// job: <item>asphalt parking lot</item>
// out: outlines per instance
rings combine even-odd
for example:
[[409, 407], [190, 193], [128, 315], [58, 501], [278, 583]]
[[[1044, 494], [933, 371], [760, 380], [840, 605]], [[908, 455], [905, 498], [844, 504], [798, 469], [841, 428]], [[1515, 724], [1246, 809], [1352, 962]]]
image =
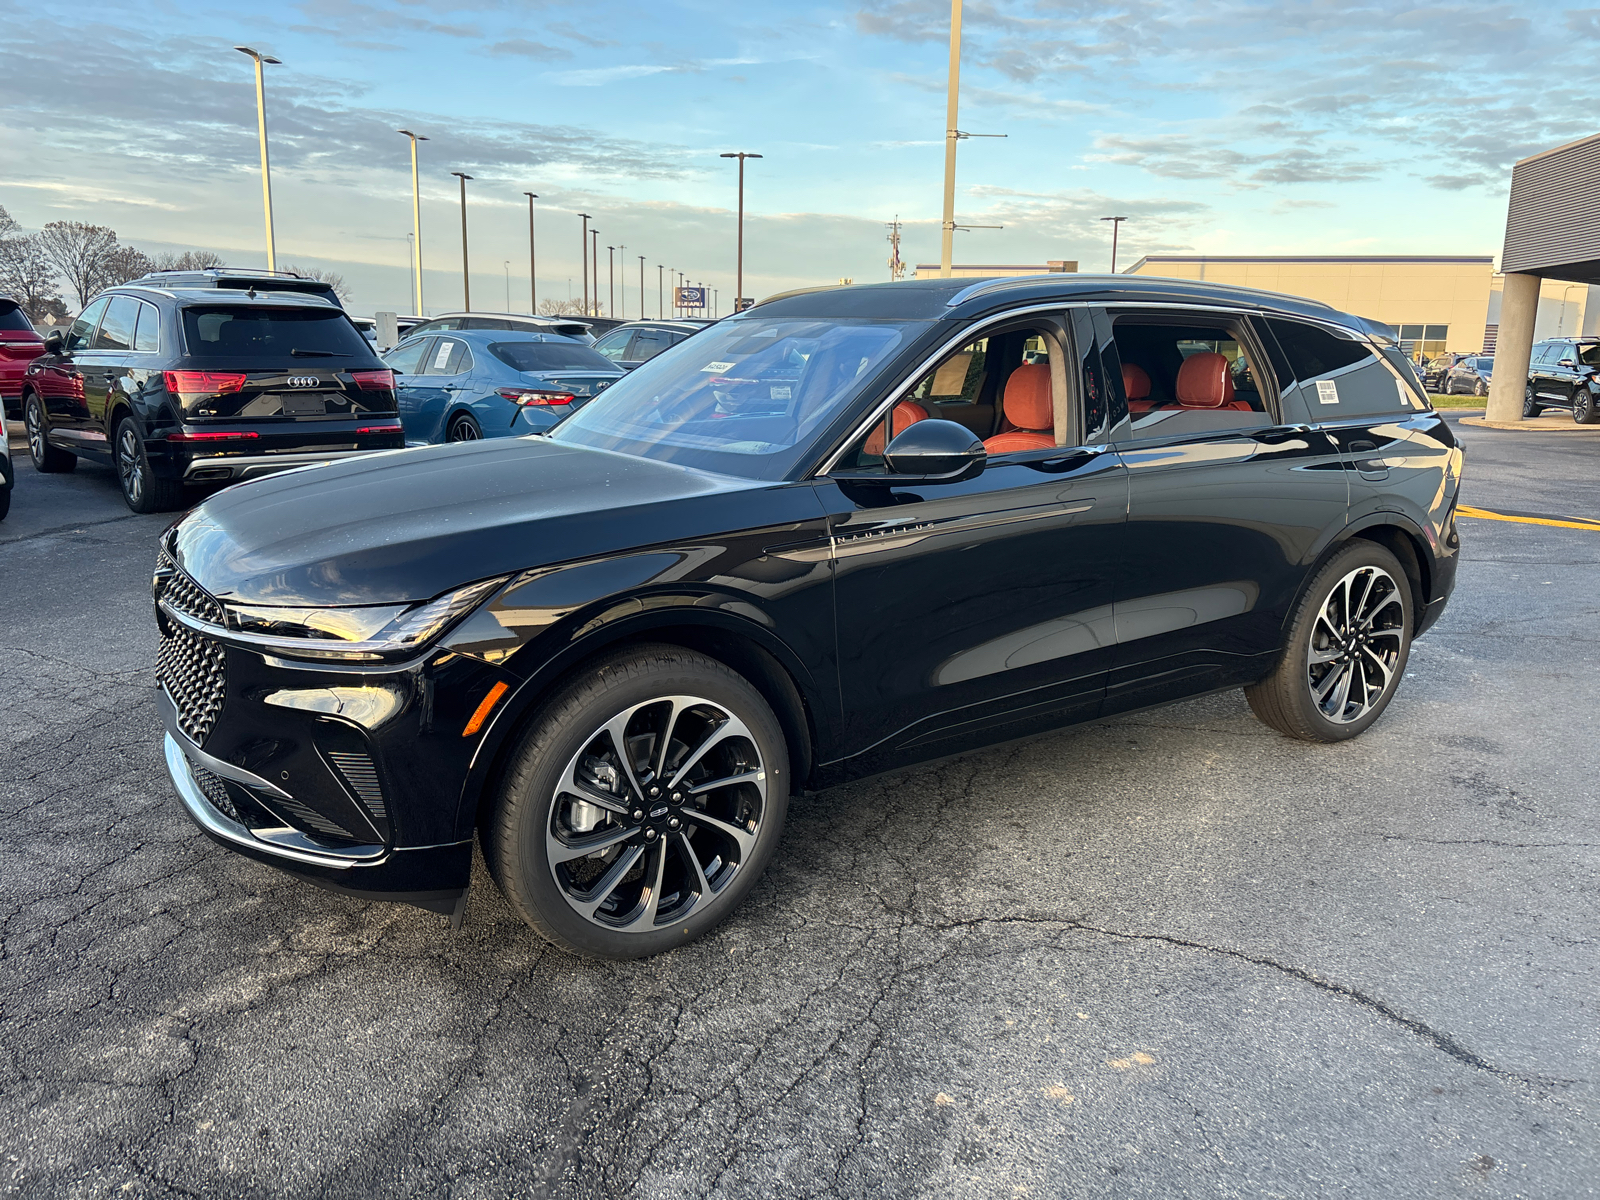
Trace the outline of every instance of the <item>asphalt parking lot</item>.
[[[1466, 519], [1460, 587], [1441, 625], [1416, 644], [1404, 688], [1383, 720], [1356, 742], [1329, 748], [1289, 742], [1256, 722], [1237, 692], [969, 756], [938, 767], [851, 785], [795, 805], [775, 866], [734, 920], [695, 945], [645, 963], [593, 965], [548, 950], [510, 914], [479, 865], [463, 931], [416, 909], [355, 901], [314, 889], [214, 847], [183, 816], [160, 764], [149, 591], [152, 539], [168, 518], [129, 515], [106, 468], [40, 477], [24, 464], [0, 551], [0, 1192], [18, 1196], [1105, 1197], [1580, 1197], [1600, 1192], [1600, 917], [1596, 726], [1599, 530]], [[1469, 452], [1464, 502], [1498, 512], [1600, 518], [1600, 437], [1461, 431]]]

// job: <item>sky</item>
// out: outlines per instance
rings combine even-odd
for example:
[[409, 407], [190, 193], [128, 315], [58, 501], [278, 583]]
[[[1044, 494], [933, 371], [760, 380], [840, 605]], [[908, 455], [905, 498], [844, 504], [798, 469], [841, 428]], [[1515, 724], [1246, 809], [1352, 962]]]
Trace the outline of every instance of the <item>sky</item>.
[[[0, 203], [28, 230], [61, 218], [104, 224], [146, 252], [209, 248], [239, 266], [265, 266], [253, 75], [240, 43], [283, 59], [266, 70], [278, 263], [338, 270], [352, 286], [351, 311], [409, 310], [410, 161], [402, 127], [420, 132], [425, 305], [433, 313], [462, 305], [458, 171], [466, 172], [473, 308], [526, 310], [529, 300], [527, 199], [537, 192], [538, 296], [580, 292], [581, 211], [599, 228], [602, 299], [609, 299], [607, 246], [619, 246], [619, 316], [639, 316], [642, 255], [646, 311], [654, 315], [659, 265], [716, 288], [723, 313], [734, 295], [736, 168], [721, 152], [762, 153], [746, 167], [745, 294], [888, 277], [887, 221], [902, 220], [905, 261], [938, 261], [949, 0], [858, 0], [854, 3], [441, 0], [99, 0], [67, 7], [0, 1]], [[1511, 164], [1521, 157], [1598, 131], [1600, 9], [1533, 3], [1356, 4], [1338, 0], [1016, 0], [976, 0], [965, 5], [959, 128], [1004, 136], [959, 144], [957, 222], [1004, 227], [958, 232], [956, 261], [994, 264], [1076, 260], [1086, 272], [1109, 267], [1109, 215], [1123, 215], [1119, 267], [1144, 254], [1499, 254]]]

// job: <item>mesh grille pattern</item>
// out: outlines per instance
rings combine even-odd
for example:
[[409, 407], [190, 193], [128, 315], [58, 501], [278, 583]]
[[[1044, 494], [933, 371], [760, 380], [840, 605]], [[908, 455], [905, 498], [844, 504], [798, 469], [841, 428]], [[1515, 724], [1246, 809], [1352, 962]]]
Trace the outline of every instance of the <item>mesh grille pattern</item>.
[[225, 651], [222, 645], [169, 621], [165, 623], [156, 667], [158, 678], [174, 701], [179, 725], [197, 744], [204, 744], [224, 703], [226, 687], [225, 668]]
[[169, 576], [160, 596], [169, 606], [191, 617], [219, 626], [225, 624], [224, 612], [220, 604], [203, 591], [184, 574], [175, 571]]
[[189, 766], [194, 780], [206, 798], [220, 813], [234, 821], [242, 824], [243, 820], [234, 803], [221, 777], [189, 760]]
[[274, 797], [272, 802], [290, 822], [306, 832], [348, 840], [355, 840], [352, 834], [342, 826], [298, 800]]
[[380, 821], [387, 821], [386, 805], [374, 765], [369, 755], [361, 752], [339, 751], [329, 751], [328, 756], [348, 784], [371, 813]]

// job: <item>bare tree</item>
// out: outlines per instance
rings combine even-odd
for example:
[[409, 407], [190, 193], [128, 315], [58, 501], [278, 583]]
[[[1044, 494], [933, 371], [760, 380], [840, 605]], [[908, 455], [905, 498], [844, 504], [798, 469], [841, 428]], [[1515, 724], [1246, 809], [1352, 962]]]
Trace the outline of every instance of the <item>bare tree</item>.
[[105, 261], [117, 246], [116, 234], [111, 228], [73, 221], [59, 221], [46, 224], [38, 236], [42, 250], [76, 293], [80, 308], [87, 305], [105, 269]]
[[64, 316], [66, 311], [60, 295], [56, 270], [40, 245], [37, 236], [8, 239], [0, 247], [0, 292], [8, 293], [21, 304], [31, 320], [37, 323], [50, 316]]
[[287, 270], [301, 278], [314, 280], [329, 284], [340, 301], [348, 301], [351, 294], [350, 289], [340, 274], [320, 268], [293, 266], [287, 266]]
[[90, 294], [137, 279], [149, 273], [154, 267], [152, 260], [136, 248], [123, 244], [117, 244], [99, 260], [90, 289]]
[[581, 300], [562, 300], [547, 298], [539, 302], [538, 309], [540, 315], [551, 316], [583, 316], [583, 305]]
[[152, 261], [152, 269], [164, 271], [197, 271], [223, 267], [227, 265], [220, 255], [210, 251], [198, 250], [192, 250], [179, 253], [170, 252], [158, 255]]

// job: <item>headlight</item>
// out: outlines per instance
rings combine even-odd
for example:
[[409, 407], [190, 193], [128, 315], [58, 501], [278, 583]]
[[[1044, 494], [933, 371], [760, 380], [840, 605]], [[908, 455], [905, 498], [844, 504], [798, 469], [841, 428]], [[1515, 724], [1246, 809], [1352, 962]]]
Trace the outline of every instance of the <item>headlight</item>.
[[243, 643], [289, 657], [368, 661], [407, 656], [425, 647], [506, 581], [507, 576], [473, 583], [421, 604], [328, 608], [245, 605], [227, 605], [228, 628], [240, 635]]

